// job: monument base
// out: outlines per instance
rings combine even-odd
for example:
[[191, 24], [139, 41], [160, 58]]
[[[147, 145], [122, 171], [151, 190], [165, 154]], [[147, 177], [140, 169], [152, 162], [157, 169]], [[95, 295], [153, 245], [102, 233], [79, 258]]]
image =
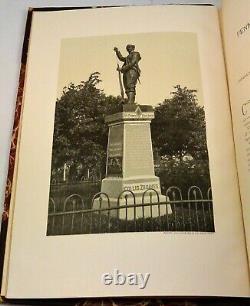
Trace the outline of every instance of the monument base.
[[[108, 208], [118, 208], [110, 210], [110, 216], [117, 217], [121, 219], [134, 219], [152, 217], [156, 217], [172, 213], [170, 204], [159, 205], [156, 203], [166, 203], [167, 198], [161, 194], [160, 182], [159, 178], [155, 175], [152, 143], [151, 136], [150, 123], [154, 116], [153, 106], [148, 105], [127, 104], [122, 106], [121, 112], [111, 114], [105, 117], [105, 121], [109, 126], [109, 131], [106, 170], [106, 178], [102, 179], [101, 191], [103, 195], [95, 200], [93, 204], [93, 209]], [[134, 204], [143, 206], [137, 207], [125, 207]], [[102, 211], [102, 213], [108, 214], [108, 211]], [[104, 192], [108, 197], [104, 197]]]
[[[126, 220], [132, 220], [142, 218], [144, 217], [144, 219], [152, 216], [153, 218], [166, 215], [166, 214], [171, 215], [172, 213], [172, 209], [170, 204], [162, 205], [157, 205], [158, 201], [156, 196], [152, 196], [152, 203], [155, 203], [155, 205], [146, 206], [150, 203], [150, 196], [145, 196], [144, 200], [144, 205], [139, 207], [118, 208], [122, 206], [126, 206], [126, 201], [123, 197], [119, 202], [119, 206], [117, 199], [111, 197], [109, 201], [110, 205], [110, 208], [116, 207], [119, 209], [110, 210], [110, 217], [116, 217], [120, 219]], [[93, 209], [100, 209], [100, 198], [96, 198], [93, 203]], [[102, 200], [101, 208], [109, 208], [108, 201], [104, 196]], [[159, 202], [165, 202], [169, 200], [166, 196], [160, 195], [159, 198]], [[132, 205], [135, 203], [131, 197], [127, 197], [127, 205]], [[135, 202], [138, 205], [142, 204], [141, 197], [136, 197]], [[108, 215], [108, 211], [103, 211], [103, 215]]]
[[[168, 214], [172, 214], [172, 210], [170, 204], [162, 205], [157, 205], [157, 203], [165, 203], [169, 200], [165, 195], [161, 195], [159, 178], [155, 176], [143, 178], [141, 177], [131, 179], [127, 178], [107, 178], [103, 179], [102, 184], [101, 192], [105, 193], [113, 196], [109, 196], [109, 204], [107, 198], [103, 195], [100, 205], [100, 198], [96, 198], [93, 203], [93, 209], [108, 208], [118, 207], [110, 211], [110, 216], [129, 220], [141, 218], [154, 217], [162, 216]], [[119, 207], [128, 205], [135, 205], [144, 205], [137, 207], [119, 208]], [[151, 203], [156, 205], [147, 205]], [[109, 213], [104, 211], [103, 213], [107, 214]]]

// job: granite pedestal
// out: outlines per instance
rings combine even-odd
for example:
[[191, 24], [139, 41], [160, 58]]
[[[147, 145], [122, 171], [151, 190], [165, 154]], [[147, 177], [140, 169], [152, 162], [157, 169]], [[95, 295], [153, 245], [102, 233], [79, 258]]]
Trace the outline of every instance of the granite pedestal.
[[[151, 208], [145, 204], [154, 203], [166, 201], [166, 196], [161, 194], [160, 182], [159, 178], [155, 176], [153, 154], [151, 136], [150, 123], [154, 116], [153, 107], [146, 105], [130, 105], [128, 104], [123, 106], [122, 111], [108, 116], [105, 119], [109, 126], [109, 132], [107, 154], [106, 173], [106, 177], [102, 180], [101, 191], [109, 196], [110, 202], [110, 207], [115, 207], [127, 204], [144, 204], [144, 217], [156, 216], [168, 214], [172, 213], [170, 205], [164, 205], [159, 207], [155, 205]], [[141, 218], [143, 215], [143, 211], [142, 207], [136, 207], [136, 211], [134, 208], [127, 208], [127, 219], [134, 219], [134, 213], [136, 213], [136, 218]], [[111, 216], [117, 216], [122, 219], [126, 218], [126, 209], [111, 210]], [[108, 207], [108, 201], [102, 196], [102, 208]], [[100, 202], [98, 198], [94, 202], [93, 209], [100, 208]]]

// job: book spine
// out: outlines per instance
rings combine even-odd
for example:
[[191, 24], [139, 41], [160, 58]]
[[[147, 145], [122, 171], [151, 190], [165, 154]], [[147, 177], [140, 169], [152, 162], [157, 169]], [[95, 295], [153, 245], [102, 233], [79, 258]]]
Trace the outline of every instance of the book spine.
[[19, 78], [18, 88], [16, 102], [13, 127], [11, 139], [9, 159], [9, 164], [6, 184], [4, 202], [4, 210], [2, 214], [2, 218], [0, 240], [0, 290], [2, 286], [2, 281], [4, 260], [7, 234], [9, 219], [10, 202], [11, 198], [14, 173], [16, 158], [18, 138], [19, 136], [20, 118], [22, 109], [23, 101], [23, 94], [25, 78], [26, 67], [28, 47], [31, 26], [32, 14], [33, 10], [31, 8], [28, 12], [27, 18], [24, 38], [22, 52], [21, 64]]

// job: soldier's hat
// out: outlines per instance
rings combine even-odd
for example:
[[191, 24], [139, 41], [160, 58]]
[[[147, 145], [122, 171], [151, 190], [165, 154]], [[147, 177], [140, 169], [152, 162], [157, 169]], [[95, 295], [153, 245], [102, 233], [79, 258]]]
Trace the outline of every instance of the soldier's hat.
[[131, 44], [127, 44], [126, 49], [128, 49], [128, 47], [132, 47], [134, 51], [135, 48], [135, 45]]

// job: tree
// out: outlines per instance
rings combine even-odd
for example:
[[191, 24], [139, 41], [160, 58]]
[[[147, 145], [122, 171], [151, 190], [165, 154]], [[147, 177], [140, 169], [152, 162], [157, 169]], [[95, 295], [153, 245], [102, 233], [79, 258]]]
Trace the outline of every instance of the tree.
[[172, 93], [172, 97], [170, 99], [166, 99], [155, 108], [155, 118], [152, 122], [152, 135], [153, 143], [155, 148], [161, 156], [176, 158], [180, 161], [185, 157], [189, 156], [195, 159], [207, 159], [206, 133], [204, 108], [197, 104], [196, 91], [185, 88], [187, 87], [181, 88], [178, 84]]
[[107, 144], [108, 128], [104, 120], [106, 114], [115, 111], [121, 105], [121, 98], [118, 97], [106, 96], [102, 90], [96, 87], [101, 81], [99, 77], [99, 73], [95, 72], [90, 75], [89, 79], [76, 86], [72, 84], [65, 88], [61, 97], [56, 103], [52, 161], [52, 171], [57, 172], [67, 164], [70, 168], [70, 179], [77, 175], [77, 169], [81, 169], [81, 175], [88, 170], [93, 175], [99, 176], [103, 172], [105, 168]]
[[[71, 84], [65, 88], [61, 97], [56, 103], [52, 159], [52, 179], [59, 176], [61, 181], [65, 164], [69, 169], [68, 180], [79, 180], [84, 174], [89, 173], [93, 177], [101, 178], [105, 172], [108, 136], [108, 127], [105, 123], [105, 115], [120, 111], [122, 102], [121, 97], [108, 96], [97, 86], [101, 82], [99, 72], [91, 73], [89, 80], [81, 82], [78, 86]], [[186, 186], [191, 183], [190, 178], [196, 183], [203, 180], [205, 185], [209, 183], [208, 155], [207, 153], [204, 109], [197, 104], [196, 91], [181, 87], [177, 85], [172, 93], [172, 97], [165, 100], [155, 108], [155, 118], [152, 122], [151, 127], [154, 151], [160, 156], [161, 161], [160, 174], [162, 183], [166, 185], [173, 184]]]
[[206, 138], [205, 113], [203, 108], [197, 104], [196, 90], [191, 90], [178, 85], [174, 87], [175, 90], [171, 93], [172, 98], [166, 99], [155, 108], [155, 118], [152, 122], [151, 129], [155, 156], [158, 156], [160, 167], [156, 170], [161, 179], [162, 187], [166, 188], [172, 185], [178, 185], [184, 192], [192, 185], [197, 185], [206, 191], [210, 185], [209, 165]]

